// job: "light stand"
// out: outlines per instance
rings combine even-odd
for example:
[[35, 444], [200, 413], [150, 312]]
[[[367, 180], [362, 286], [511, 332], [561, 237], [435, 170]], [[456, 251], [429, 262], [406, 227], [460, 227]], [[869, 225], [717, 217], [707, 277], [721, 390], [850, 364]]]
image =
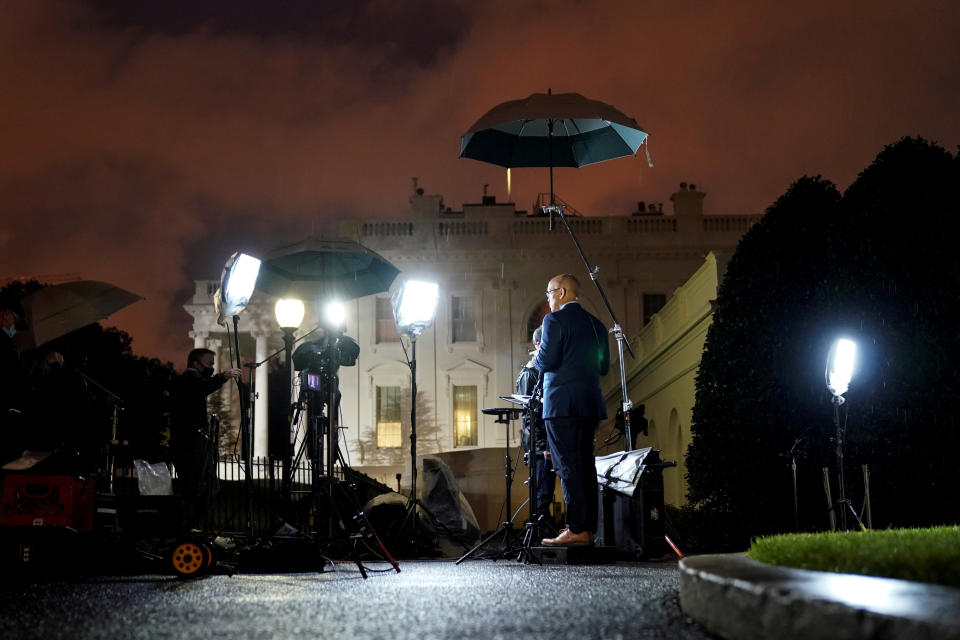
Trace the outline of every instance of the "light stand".
[[840, 506], [841, 530], [847, 531], [847, 511], [846, 507], [849, 503], [845, 494], [844, 463], [844, 430], [841, 423], [840, 416], [840, 407], [844, 402], [843, 396], [834, 396], [831, 401], [833, 408], [834, 423], [835, 429], [836, 453], [838, 473], [838, 483], [839, 499], [836, 504]]
[[[214, 297], [215, 308], [218, 314], [218, 323], [226, 327], [226, 317], [232, 317], [237, 369], [241, 367], [239, 343], [239, 315], [246, 307], [253, 292], [259, 272], [261, 260], [238, 252], [231, 255], [225, 264], [219, 288]], [[241, 380], [236, 380], [240, 405], [241, 436], [244, 447], [245, 482], [248, 506], [248, 532], [252, 539], [254, 530], [253, 513], [254, 492], [252, 473], [253, 443], [250, 414], [252, 404], [245, 396]], [[233, 363], [231, 353], [231, 368]]]
[[853, 372], [856, 349], [856, 345], [853, 341], [846, 339], [838, 339], [832, 346], [828, 355], [825, 377], [827, 387], [832, 395], [833, 412], [836, 435], [836, 452], [838, 472], [839, 494], [840, 498], [833, 506], [834, 512], [839, 506], [841, 518], [841, 527], [845, 532], [847, 528], [847, 511], [850, 511], [862, 530], [866, 530], [863, 524], [845, 493], [844, 464], [844, 439], [845, 431], [840, 418], [840, 407], [845, 401], [843, 395], [848, 389]]
[[416, 346], [418, 337], [433, 324], [439, 299], [439, 288], [436, 283], [410, 280], [406, 280], [392, 296], [392, 304], [398, 332], [408, 337], [411, 344], [411, 358], [407, 361], [411, 372], [411, 422], [410, 445], [411, 469], [411, 489], [404, 517], [394, 539], [398, 539], [407, 532], [415, 549], [420, 544], [420, 511], [426, 514], [435, 523], [449, 532], [430, 511], [423, 506], [417, 495], [417, 449], [416, 420], [417, 388], [416, 363]]
[[[626, 439], [624, 450], [629, 452], [633, 447], [633, 438], [630, 413], [633, 407], [633, 402], [628, 398], [624, 357], [624, 350], [628, 351], [631, 357], [636, 357], [627, 340], [608, 299], [599, 281], [599, 266], [591, 266], [572, 228], [563, 212], [563, 206], [553, 204], [543, 207], [544, 212], [552, 216], [555, 212], [564, 224], [588, 272], [590, 278], [594, 283], [613, 322], [613, 326], [610, 332], [615, 336], [619, 358], [622, 409], [624, 417], [624, 434]], [[552, 183], [551, 185], [551, 200], [552, 198]]]

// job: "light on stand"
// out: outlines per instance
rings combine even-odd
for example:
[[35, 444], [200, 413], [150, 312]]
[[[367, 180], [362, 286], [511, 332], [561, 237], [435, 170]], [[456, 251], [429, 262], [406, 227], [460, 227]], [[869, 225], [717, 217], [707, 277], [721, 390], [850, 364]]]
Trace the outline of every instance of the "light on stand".
[[856, 348], [856, 344], [848, 339], [838, 339], [834, 344], [829, 352], [825, 377], [828, 389], [835, 398], [840, 398], [839, 404], [843, 403], [842, 395], [847, 391], [851, 380], [854, 367]]
[[845, 494], [844, 465], [844, 434], [845, 430], [841, 423], [839, 407], [845, 402], [843, 394], [847, 392], [854, 371], [856, 350], [856, 344], [851, 340], [842, 338], [835, 341], [828, 354], [825, 376], [826, 385], [832, 396], [832, 403], [834, 407], [834, 424], [836, 431], [836, 450], [840, 499], [837, 503], [840, 509], [842, 530], [846, 530], [847, 523], [846, 516], [848, 509], [852, 512], [863, 530], [863, 525]]
[[[254, 290], [261, 264], [259, 259], [236, 251], [226, 261], [220, 282], [220, 286], [215, 295], [214, 304], [220, 325], [227, 326], [226, 317], [233, 317], [234, 343], [237, 360], [236, 367], [240, 368], [241, 364], [239, 344], [239, 313], [245, 309]], [[240, 419], [245, 467], [248, 507], [252, 513], [253, 503], [253, 480], [252, 476], [253, 438], [252, 417], [250, 413], [253, 402], [245, 397], [241, 383], [238, 378], [237, 383], [241, 408]], [[253, 529], [253, 518], [249, 522], [251, 536]]]
[[423, 509], [417, 497], [416, 419], [417, 390], [416, 375], [416, 346], [417, 338], [434, 323], [439, 297], [439, 287], [437, 283], [412, 280], [408, 280], [399, 287], [392, 297], [392, 304], [398, 332], [409, 337], [411, 344], [411, 358], [409, 362], [411, 373], [411, 432], [410, 436], [411, 450], [411, 488], [406, 515], [399, 529], [398, 536], [406, 530], [408, 521], [412, 526], [412, 540], [416, 546], [419, 532], [419, 521], [418, 506]]
[[346, 318], [346, 307], [340, 300], [333, 300], [326, 303], [324, 307], [323, 314], [325, 326], [331, 329], [338, 330], [344, 327]]
[[215, 295], [215, 304], [217, 308], [219, 324], [224, 325], [226, 317], [235, 316], [245, 309], [253, 292], [259, 272], [261, 261], [246, 254], [235, 252], [226, 262], [222, 274], [219, 288]]
[[435, 318], [439, 296], [439, 288], [438, 283], [410, 280], [403, 283], [394, 294], [392, 298], [392, 304], [398, 332], [414, 339], [431, 326]]

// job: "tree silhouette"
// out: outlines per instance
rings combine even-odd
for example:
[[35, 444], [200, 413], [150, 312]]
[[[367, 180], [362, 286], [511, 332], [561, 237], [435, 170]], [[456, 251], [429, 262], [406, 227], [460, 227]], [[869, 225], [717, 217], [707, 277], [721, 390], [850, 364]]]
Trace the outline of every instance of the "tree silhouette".
[[[30, 447], [48, 449], [68, 447], [78, 450], [87, 458], [95, 457], [116, 432], [117, 440], [129, 443], [131, 455], [157, 460], [163, 457], [168, 404], [165, 392], [174, 374], [173, 364], [133, 354], [130, 335], [115, 328], [104, 328], [96, 322], [40, 346], [39, 352], [58, 351], [64, 355], [65, 364], [36, 388], [29, 402], [33, 409], [28, 426], [32, 430]], [[0, 290], [0, 300], [15, 302], [44, 285], [36, 281], [13, 281]], [[23, 357], [35, 355], [28, 350]]]
[[960, 446], [956, 424], [960, 386], [958, 337], [960, 266], [951, 249], [958, 218], [958, 160], [929, 141], [908, 138], [885, 148], [842, 196], [831, 183], [818, 177], [800, 179], [769, 208], [764, 218], [743, 237], [721, 284], [697, 380], [691, 444], [687, 459], [690, 502], [712, 533], [707, 545], [717, 548], [744, 548], [751, 536], [793, 529], [793, 497], [789, 469], [791, 449], [798, 457], [801, 529], [822, 529], [827, 521], [822, 470], [826, 465], [835, 476], [832, 409], [824, 381], [825, 358], [832, 340], [843, 334], [858, 342], [858, 367], [843, 409], [847, 431], [846, 466], [848, 494], [860, 511], [863, 487], [859, 465], [870, 464], [874, 526], [926, 524], [956, 520], [960, 511], [956, 491], [960, 467], [950, 462]]

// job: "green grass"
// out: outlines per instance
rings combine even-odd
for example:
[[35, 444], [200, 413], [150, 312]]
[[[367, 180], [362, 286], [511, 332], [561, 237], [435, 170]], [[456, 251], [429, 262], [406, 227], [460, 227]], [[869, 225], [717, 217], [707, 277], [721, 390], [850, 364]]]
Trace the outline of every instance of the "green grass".
[[746, 555], [757, 561], [778, 565], [804, 569], [896, 578], [914, 581], [960, 587], [960, 526], [944, 526], [925, 529], [899, 529], [833, 533], [787, 534], [759, 538], [753, 541]]

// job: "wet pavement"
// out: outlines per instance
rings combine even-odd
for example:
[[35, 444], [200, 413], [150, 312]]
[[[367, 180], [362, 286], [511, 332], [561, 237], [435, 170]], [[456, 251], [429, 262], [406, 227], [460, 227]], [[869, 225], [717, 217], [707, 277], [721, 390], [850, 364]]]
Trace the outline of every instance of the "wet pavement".
[[606, 639], [648, 638], [707, 639], [716, 637], [684, 614], [678, 604], [679, 571], [676, 561], [591, 566], [525, 565], [510, 561], [468, 561], [456, 566], [452, 561], [401, 561], [398, 575], [386, 563], [367, 566], [380, 570], [363, 580], [355, 564], [337, 561], [336, 569], [313, 573], [211, 575], [191, 579], [154, 575], [9, 581], [9, 575], [0, 589], [0, 637], [5, 638], [388, 638], [395, 640], [445, 638], [523, 639], [601, 638]]

